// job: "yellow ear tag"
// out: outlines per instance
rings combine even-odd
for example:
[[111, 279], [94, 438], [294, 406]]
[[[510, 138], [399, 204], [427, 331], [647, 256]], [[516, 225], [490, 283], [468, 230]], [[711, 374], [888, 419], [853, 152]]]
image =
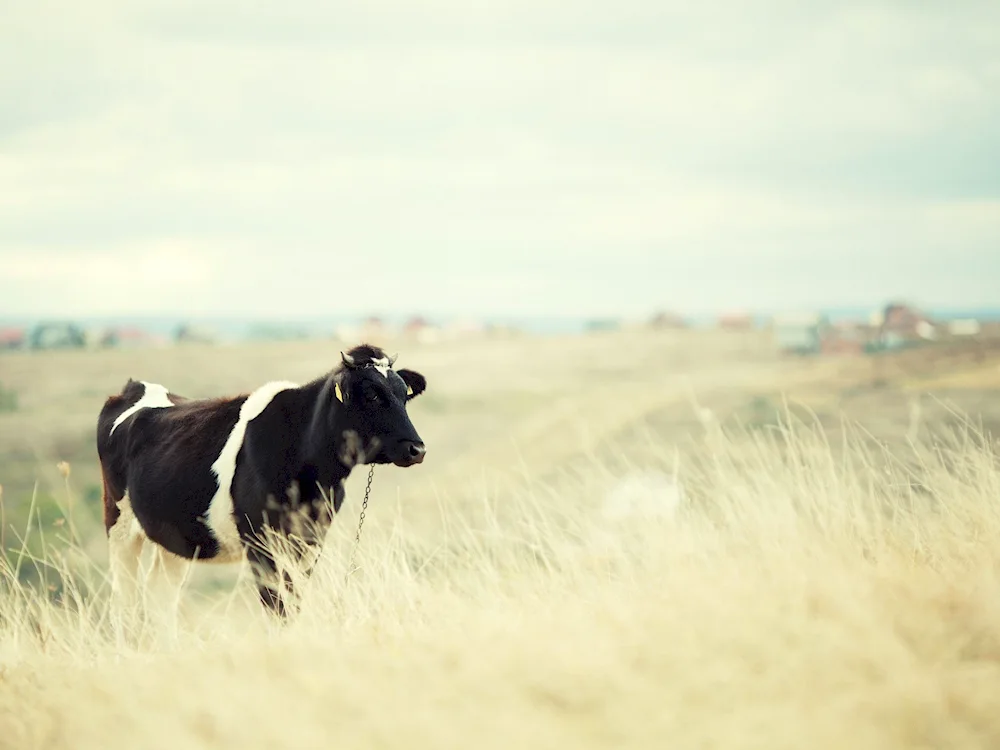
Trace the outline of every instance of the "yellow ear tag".
[[411, 386], [407, 386], [407, 394], [408, 396], [413, 395], [413, 390]]
[[342, 392], [339, 383], [335, 383], [335, 394], [338, 400], [342, 402], [344, 401]]

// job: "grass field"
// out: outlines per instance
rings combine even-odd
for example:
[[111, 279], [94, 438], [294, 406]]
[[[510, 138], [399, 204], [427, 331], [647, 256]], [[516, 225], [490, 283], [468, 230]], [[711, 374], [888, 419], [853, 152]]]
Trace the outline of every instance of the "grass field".
[[[337, 342], [7, 356], [0, 359], [0, 385], [16, 394], [16, 407], [0, 413], [0, 463], [9, 565], [0, 594], [0, 748], [423, 747], [975, 748], [1000, 746], [1000, 474], [993, 435], [1000, 434], [1000, 358], [994, 353], [793, 360], [777, 358], [758, 334], [629, 331], [573, 338], [516, 338], [431, 345], [385, 342], [403, 365], [425, 373], [429, 389], [410, 408], [429, 450], [424, 464], [413, 469], [377, 468], [358, 555], [359, 571], [345, 582], [367, 472], [356, 471], [298, 618], [282, 628], [264, 617], [242, 565], [194, 569], [180, 602], [181, 629], [122, 647], [112, 637], [93, 430], [99, 405], [130, 376], [162, 382], [191, 397], [237, 392], [269, 379], [306, 380], [337, 362]], [[676, 508], [668, 484], [674, 476], [684, 489]]]

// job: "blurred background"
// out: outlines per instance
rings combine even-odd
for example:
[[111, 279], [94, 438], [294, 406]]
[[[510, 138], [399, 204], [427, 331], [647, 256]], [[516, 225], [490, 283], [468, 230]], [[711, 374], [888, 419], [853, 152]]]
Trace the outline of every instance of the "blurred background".
[[[429, 391], [411, 407], [430, 452], [420, 471], [387, 473], [374, 490], [415, 509], [442, 481], [515, 468], [550, 474], [597, 450], [642, 466], [645, 446], [678, 446], [709, 417], [757, 426], [771, 423], [789, 396], [834, 431], [842, 418], [861, 420], [879, 439], [904, 442], [964, 411], [989, 428], [1000, 421], [1000, 7], [993, 3], [645, 2], [367, 3], [93, 2], [76, 5], [41, 1], [4, 7], [0, 48], [0, 473], [7, 549], [34, 507], [40, 529], [56, 523], [68, 504], [97, 556], [104, 555], [94, 431], [98, 410], [129, 377], [157, 381], [191, 397], [236, 393], [271, 379], [309, 379], [337, 364], [339, 351], [365, 340], [399, 351], [401, 364], [427, 374]], [[614, 395], [607, 413], [594, 411], [595, 394]]]

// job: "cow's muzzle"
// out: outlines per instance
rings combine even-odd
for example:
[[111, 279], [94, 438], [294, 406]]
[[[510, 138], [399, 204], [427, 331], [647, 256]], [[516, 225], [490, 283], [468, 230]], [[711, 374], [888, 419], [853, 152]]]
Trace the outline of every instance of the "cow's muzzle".
[[401, 467], [406, 467], [421, 463], [423, 462], [426, 452], [425, 444], [421, 441], [417, 440], [401, 440], [397, 447], [393, 461], [394, 464]]

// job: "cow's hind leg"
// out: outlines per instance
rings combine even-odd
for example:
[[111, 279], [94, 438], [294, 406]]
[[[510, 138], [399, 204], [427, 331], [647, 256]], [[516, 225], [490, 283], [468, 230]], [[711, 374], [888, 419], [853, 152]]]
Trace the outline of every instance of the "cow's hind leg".
[[146, 536], [133, 513], [127, 493], [117, 504], [119, 511], [118, 517], [108, 530], [109, 554], [109, 564], [111, 576], [112, 604], [111, 618], [119, 644], [135, 634], [141, 598], [139, 571], [142, 551]]
[[150, 542], [152, 557], [146, 580], [146, 610], [156, 616], [155, 626], [161, 645], [176, 643], [180, 598], [189, 561], [168, 551], [157, 544]]

